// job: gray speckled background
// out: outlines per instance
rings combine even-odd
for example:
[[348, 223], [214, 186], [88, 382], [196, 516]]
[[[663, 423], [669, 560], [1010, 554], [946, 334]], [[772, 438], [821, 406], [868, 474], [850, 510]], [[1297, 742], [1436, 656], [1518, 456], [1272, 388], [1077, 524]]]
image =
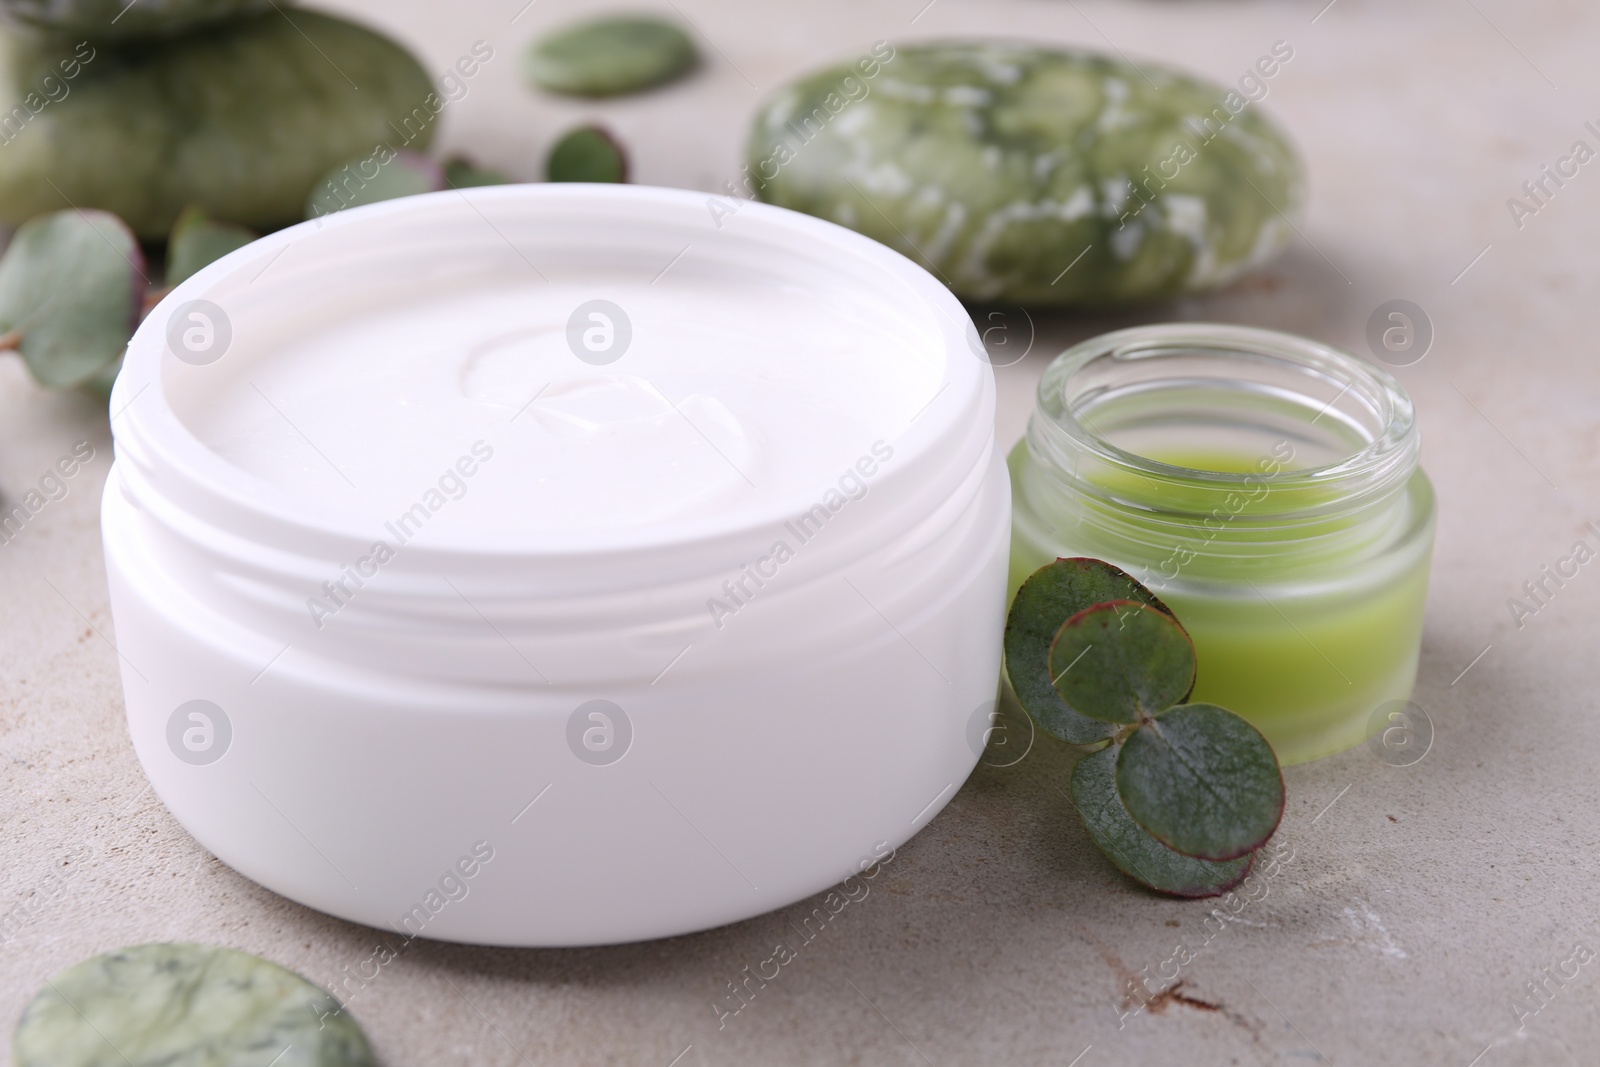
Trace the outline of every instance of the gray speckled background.
[[[874, 884], [720, 1031], [710, 1005], [744, 964], [756, 964], [804, 905], [693, 937], [593, 951], [506, 951], [417, 942], [349, 1002], [387, 1064], [1129, 1064], [1438, 1064], [1450, 1067], [1595, 1063], [1600, 1040], [1600, 959], [1581, 968], [1518, 1026], [1517, 1000], [1580, 945], [1600, 950], [1597, 680], [1600, 572], [1587, 567], [1519, 631], [1505, 603], [1600, 515], [1600, 389], [1593, 310], [1600, 279], [1600, 163], [1589, 164], [1518, 230], [1505, 202], [1600, 120], [1600, 18], [1588, 4], [1499, 0], [1228, 2], [1081, 0], [821, 0], [757, 4], [672, 0], [707, 41], [708, 64], [688, 83], [639, 99], [595, 106], [540, 98], [518, 84], [517, 53], [540, 28], [603, 5], [555, 0], [400, 1], [343, 3], [415, 46], [436, 72], [483, 38], [497, 54], [445, 118], [444, 144], [531, 178], [555, 134], [581, 117], [602, 116], [632, 149], [637, 181], [711, 190], [737, 171], [744, 128], [759, 99], [791, 74], [870, 42], [978, 32], [1113, 47], [1232, 81], [1278, 38], [1296, 48], [1264, 105], [1294, 133], [1310, 164], [1312, 204], [1303, 237], [1274, 268], [1221, 294], [1114, 320], [1042, 319], [1032, 356], [1001, 372], [1000, 438], [1019, 437], [1043, 363], [1068, 343], [1110, 327], [1154, 319], [1207, 318], [1283, 328], [1361, 350], [1368, 314], [1392, 297], [1419, 302], [1438, 330], [1428, 358], [1397, 372], [1418, 401], [1441, 517], [1417, 698], [1437, 730], [1432, 751], [1414, 767], [1388, 767], [1365, 749], [1290, 770], [1284, 839], [1294, 855], [1181, 971], [1181, 989], [1124, 1018], [1126, 979], [1201, 940], [1206, 905], [1157, 899], [1130, 886], [1090, 847], [1059, 790], [1069, 759], [1044, 745], [1011, 769], [982, 768]], [[110, 460], [104, 417], [87, 399], [39, 392], [12, 359], [0, 359], [0, 490], [17, 496], [78, 439], [92, 442], [98, 458], [0, 554], [0, 1015], [8, 1026], [46, 976], [88, 954], [144, 939], [202, 939], [262, 953], [328, 985], [373, 952], [377, 934], [300, 908], [234, 875], [193, 844], [148, 790], [125, 734], [96, 521], [98, 492]]]

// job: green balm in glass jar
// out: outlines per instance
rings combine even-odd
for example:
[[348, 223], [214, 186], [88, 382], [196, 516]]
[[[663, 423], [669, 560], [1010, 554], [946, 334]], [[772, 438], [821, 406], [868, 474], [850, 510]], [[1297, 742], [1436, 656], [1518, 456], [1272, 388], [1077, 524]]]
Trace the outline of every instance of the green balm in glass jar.
[[1416, 671], [1435, 518], [1433, 489], [1418, 465], [1420, 442], [1411, 401], [1393, 377], [1351, 355], [1296, 336], [1235, 326], [1171, 324], [1119, 331], [1083, 343], [1060, 355], [1045, 372], [1027, 434], [1009, 456], [1014, 498], [1011, 592], [1038, 567], [1060, 556], [1090, 556], [1124, 567], [1170, 605], [1194, 638], [1200, 668], [1193, 699], [1228, 706], [1262, 729], [1284, 763], [1305, 762], [1362, 742], [1377, 707], [1410, 696]]

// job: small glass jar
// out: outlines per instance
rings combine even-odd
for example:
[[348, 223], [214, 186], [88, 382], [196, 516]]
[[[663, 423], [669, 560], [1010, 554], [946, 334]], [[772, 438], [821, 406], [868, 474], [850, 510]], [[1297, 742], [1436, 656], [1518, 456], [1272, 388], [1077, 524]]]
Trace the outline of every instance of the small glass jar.
[[1435, 521], [1434, 491], [1418, 464], [1420, 441], [1411, 400], [1389, 374], [1344, 352], [1294, 335], [1229, 325], [1167, 324], [1113, 332], [1069, 348], [1045, 371], [1026, 436], [1009, 456], [1014, 502], [1010, 589], [1056, 557], [1089, 556], [1117, 564], [1146, 584], [1171, 607], [1193, 637], [1200, 667], [1193, 698], [1232, 708], [1262, 730], [1284, 763], [1304, 763], [1362, 742], [1376, 708], [1408, 697], [1414, 684]]

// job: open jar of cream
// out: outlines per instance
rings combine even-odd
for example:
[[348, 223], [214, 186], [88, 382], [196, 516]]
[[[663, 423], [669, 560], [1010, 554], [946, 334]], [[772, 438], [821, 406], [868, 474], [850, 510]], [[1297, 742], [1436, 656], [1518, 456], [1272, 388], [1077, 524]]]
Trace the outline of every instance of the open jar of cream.
[[224, 258], [177, 287], [134, 337], [111, 401], [117, 457], [105, 493], [103, 529], [131, 734], [143, 767], [170, 811], [207, 849], [258, 883], [320, 910], [408, 935], [507, 945], [595, 944], [678, 934], [765, 912], [880, 865], [948, 801], [975, 763], [999, 671], [1010, 490], [993, 437], [993, 373], [969, 345], [970, 319], [947, 289], [902, 256], [833, 224], [760, 204], [710, 212], [704, 194], [628, 186], [539, 185], [443, 192], [354, 209], [272, 235]]
[[1193, 699], [1233, 709], [1262, 730], [1284, 763], [1304, 762], [1361, 742], [1377, 708], [1410, 695], [1417, 666], [1435, 515], [1432, 487], [1418, 465], [1420, 442], [1411, 401], [1392, 376], [1344, 352], [1293, 335], [1225, 325], [1169, 324], [1119, 331], [1086, 341], [1059, 356], [1044, 373], [1027, 435], [1009, 457], [1015, 504], [1010, 584], [1013, 592], [1032, 571], [1059, 556], [1091, 556], [1123, 567], [1168, 603], [1193, 637], [1199, 668]]

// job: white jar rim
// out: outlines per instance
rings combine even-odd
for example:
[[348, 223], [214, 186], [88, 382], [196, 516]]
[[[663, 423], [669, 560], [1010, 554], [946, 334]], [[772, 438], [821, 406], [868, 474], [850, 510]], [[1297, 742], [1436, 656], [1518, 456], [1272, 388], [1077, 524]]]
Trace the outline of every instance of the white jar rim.
[[[173, 398], [203, 392], [207, 366], [178, 357], [168, 324], [177, 313], [205, 300], [238, 332], [277, 314], [337, 322], [347, 311], [324, 298], [334, 278], [357, 278], [377, 300], [387, 280], [420, 270], [440, 279], [531, 268], [555, 278], [567, 266], [655, 272], [686, 247], [794, 285], [841, 278], [893, 315], [917, 321], [936, 342], [928, 353], [938, 384], [891, 445], [894, 454], [837, 532], [815, 540], [786, 572], [786, 584], [801, 585], [936, 533], [929, 523], [954, 522], [978, 495], [994, 445], [994, 379], [968, 315], [952, 293], [896, 251], [823, 220], [753, 202], [720, 219], [705, 194], [648, 187], [553, 184], [441, 192], [347, 210], [273, 234], [219, 260], [177, 287], [135, 333], [110, 403], [118, 472], [108, 487], [130, 502], [177, 585], [278, 645], [305, 636], [310, 596], [374, 545], [374, 523], [246, 472], [210, 450], [187, 424]], [[351, 661], [392, 662], [397, 632], [413, 647], [491, 625], [506, 632], [626, 633], [678, 628], [704, 616], [707, 594], [765, 552], [830, 486], [804, 486], [759, 514], [693, 517], [612, 536], [442, 536], [409, 544], [339, 619], [350, 645], [317, 634], [327, 654]], [[432, 667], [419, 660], [417, 672], [454, 671], [446, 650]]]
[[[330, 914], [416, 936], [501, 945], [597, 944], [687, 933], [787, 905], [888, 858], [955, 793], [981, 753], [999, 673], [1011, 494], [994, 440], [994, 377], [963, 308], [938, 282], [893, 251], [826, 222], [759, 205], [651, 188], [549, 185], [437, 193], [352, 210], [266, 238], [222, 259], [179, 287], [136, 335], [112, 399], [117, 449], [100, 514], [131, 738], [155, 789], [179, 821], [213, 854], [273, 891]], [[663, 477], [646, 448], [696, 462], [666, 416], [631, 430], [636, 393], [594, 395], [507, 431], [469, 489], [372, 574], [350, 565], [375, 534], [338, 504], [340, 478], [290, 440], [245, 390], [261, 385], [347, 464], [364, 513], [392, 489], [405, 495], [418, 458], [454, 450], [459, 429], [502, 420], [506, 405], [468, 406], [481, 336], [541, 307], [533, 370], [567, 381], [598, 373], [571, 342], [571, 283], [540, 296], [530, 271], [554, 278], [573, 265], [643, 273], [611, 294], [638, 293], [638, 340], [669, 336], [709, 347], [641, 346], [634, 368], [674, 402], [686, 397], [663, 363], [703, 375], [704, 393], [765, 438], [749, 451], [781, 477], [746, 495], [726, 474], [696, 497], [697, 478]], [[611, 536], [515, 536], [524, 487], [563, 461], [585, 478], [568, 497], [601, 516], [620, 485], [692, 506], [641, 513], [697, 518]], [[790, 372], [738, 392], [745, 341], [764, 336], [769, 316], [794, 324], [793, 342], [754, 353], [787, 372], [793, 354], [818, 350], [848, 389], [856, 351], [878, 387], [839, 398]], [[167, 321], [198, 330], [191, 357], [215, 338], [181, 313], [199, 299], [243, 344], [211, 364], [178, 358]], [[827, 315], [825, 336], [757, 282], [735, 328], [702, 335], [729, 293], [751, 294], [733, 268], [788, 286], [804, 315]], [[364, 388], [376, 355], [419, 360], [440, 393]], [[422, 318], [390, 317], [397, 286], [422, 277], [468, 292], [438, 304], [421, 288]], [[672, 279], [667, 298], [643, 287], [689, 244], [727, 267]], [[850, 499], [801, 483], [846, 454], [867, 487]], [[588, 465], [590, 436], [542, 437], [587, 414], [603, 434], [635, 434]], [[425, 419], [388, 423], [392, 403], [417, 398]], [[477, 278], [516, 271], [529, 280], [480, 290]], [[887, 351], [873, 347], [904, 324], [914, 340]], [[343, 602], [315, 613], [325, 578]], [[534, 513], [535, 532], [576, 528]], [[906, 371], [925, 394], [894, 391]], [[825, 405], [855, 399], [842, 418]]]
[[[842, 550], [856, 557], [911, 527], [983, 464], [993, 389], [991, 369], [975, 355], [970, 320], [954, 296], [902, 255], [832, 223], [759, 203], [741, 203], [732, 215], [707, 209], [721, 199], [686, 191], [633, 186], [550, 184], [445, 191], [352, 209], [280, 231], [225, 257], [179, 285], [136, 332], [112, 396], [113, 432], [128, 474], [126, 491], [176, 525], [197, 522], [268, 549], [339, 561], [373, 542], [371, 523], [242, 471], [200, 441], [173, 405], [171, 391], [197, 389], [206, 368], [177, 358], [168, 328], [172, 314], [201, 300], [221, 310], [236, 332], [265, 314], [339, 318], [321, 295], [333, 279], [365, 278], [373, 294], [399, 273], [423, 271], [444, 279], [475, 271], [534, 269], [551, 276], [570, 266], [653, 272], [684, 247], [798, 286], [831, 275], [877, 298], [886, 312], [921, 319], [936, 339], [937, 384], [918, 413], [892, 443], [896, 455], [872, 486], [880, 519]], [[411, 567], [429, 571], [471, 568], [487, 559], [520, 567], [540, 593], [620, 589], [716, 571], [771, 544], [771, 531], [814, 504], [822, 485], [796, 490], [761, 513], [732, 523], [723, 516], [694, 516], [606, 536], [443, 536], [407, 549]]]

